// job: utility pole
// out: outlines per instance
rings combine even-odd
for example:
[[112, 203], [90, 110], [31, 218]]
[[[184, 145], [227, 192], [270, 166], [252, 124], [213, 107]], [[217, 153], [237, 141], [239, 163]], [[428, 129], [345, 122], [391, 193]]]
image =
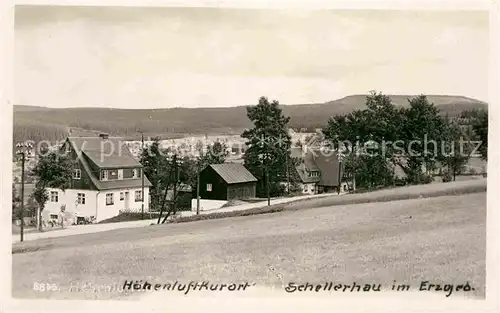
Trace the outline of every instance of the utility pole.
[[200, 174], [201, 168], [200, 163], [201, 163], [198, 159], [197, 173], [197, 204], [196, 215], [199, 215], [200, 213]]
[[[141, 186], [141, 196], [142, 200], [141, 209], [141, 219], [144, 220], [144, 197], [145, 199], [144, 190], [144, 166], [142, 166], [141, 173], [141, 181], [142, 179]], [[144, 151], [144, 136], [142, 130], [141, 132], [141, 146], [142, 154]]]
[[174, 154], [173, 158], [174, 172], [174, 177], [173, 196], [173, 204], [172, 202], [173, 208], [173, 212], [176, 212], [177, 192], [177, 184], [179, 179], [179, 175], [178, 171], [179, 169], [178, 167], [177, 154]]
[[340, 195], [341, 189], [341, 180], [342, 174], [341, 176], [342, 164], [342, 159], [341, 154], [339, 149], [338, 151], [338, 159], [339, 163], [338, 172], [338, 195]]
[[[24, 238], [24, 185], [25, 169], [26, 153], [30, 151], [32, 147], [33, 146], [29, 143], [19, 143], [15, 146], [19, 149], [16, 152], [17, 155], [21, 157], [21, 201], [20, 206], [21, 204], [20, 213], [20, 241], [23, 242]], [[39, 215], [38, 218], [36, 219], [39, 219]]]
[[21, 220], [20, 227], [20, 241], [23, 242], [24, 236], [24, 178], [25, 158], [25, 154], [26, 153], [22, 152], [21, 157], [21, 164], [22, 168], [21, 171], [21, 205], [20, 216]]
[[265, 173], [266, 177], [266, 188], [267, 194], [268, 206], [270, 206], [270, 198], [269, 181], [269, 173], [267, 165], [267, 161], [266, 163], [265, 168], [266, 175]]
[[290, 150], [289, 147], [286, 153], [286, 166], [287, 184], [287, 195], [290, 195], [290, 183], [289, 166], [289, 156]]

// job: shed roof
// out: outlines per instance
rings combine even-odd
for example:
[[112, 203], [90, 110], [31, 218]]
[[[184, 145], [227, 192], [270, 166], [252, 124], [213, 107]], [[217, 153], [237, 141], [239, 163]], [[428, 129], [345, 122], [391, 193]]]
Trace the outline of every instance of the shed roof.
[[221, 164], [214, 164], [208, 165], [228, 184], [232, 184], [250, 182], [256, 182], [257, 180], [243, 165], [239, 163], [225, 163]]

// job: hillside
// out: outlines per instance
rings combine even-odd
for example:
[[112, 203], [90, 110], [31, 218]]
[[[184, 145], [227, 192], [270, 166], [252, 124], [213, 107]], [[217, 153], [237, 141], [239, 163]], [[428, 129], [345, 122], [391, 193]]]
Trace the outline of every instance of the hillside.
[[[240, 134], [242, 130], [251, 126], [250, 121], [246, 118], [246, 106], [240, 106], [225, 108], [181, 108], [159, 109], [122, 109], [100, 108], [71, 108], [55, 109], [42, 107], [14, 106], [14, 142], [30, 139], [37, 140], [45, 139], [53, 141], [61, 139], [67, 134], [68, 127], [72, 127], [74, 135], [86, 135], [97, 132], [107, 132], [113, 135], [122, 136], [129, 138], [138, 138], [138, 131], [143, 131], [146, 136], [177, 137], [190, 134]], [[284, 114], [291, 117], [290, 126], [294, 128], [303, 128], [312, 129], [322, 127], [330, 116], [348, 113], [356, 109], [364, 108], [366, 95], [353, 95], [325, 103], [294, 105], [283, 105]], [[427, 97], [445, 114], [455, 116], [464, 110], [475, 108], [487, 108], [487, 104], [481, 101], [460, 96], [447, 96], [431, 95]], [[413, 95], [390, 95], [396, 105], [405, 106], [409, 105], [407, 99]]]

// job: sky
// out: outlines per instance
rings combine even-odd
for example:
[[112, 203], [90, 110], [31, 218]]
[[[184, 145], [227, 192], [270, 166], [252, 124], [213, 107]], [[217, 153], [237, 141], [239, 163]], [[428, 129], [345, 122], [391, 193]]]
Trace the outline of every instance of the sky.
[[39, 7], [17, 6], [15, 14], [15, 104], [55, 107], [92, 107], [97, 106], [121, 108], [219, 107], [256, 104], [261, 96], [287, 104], [321, 103], [353, 94], [367, 94], [371, 89], [390, 94], [445, 94], [465, 96], [488, 101], [488, 11], [426, 11], [296, 10], [201, 8], [74, 7], [54, 6]]

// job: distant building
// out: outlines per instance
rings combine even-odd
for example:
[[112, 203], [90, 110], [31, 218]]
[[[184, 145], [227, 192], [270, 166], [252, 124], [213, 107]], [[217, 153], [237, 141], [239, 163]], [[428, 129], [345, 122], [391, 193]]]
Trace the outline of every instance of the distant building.
[[200, 199], [221, 200], [231, 200], [253, 198], [256, 196], [256, 186], [257, 180], [242, 164], [236, 163], [225, 163], [221, 164], [215, 164], [209, 165], [200, 172]]
[[349, 189], [349, 182], [343, 180], [343, 166], [339, 163], [337, 151], [322, 149], [292, 148], [291, 157], [299, 160], [300, 163], [295, 167], [300, 178], [299, 188], [301, 188], [303, 193], [313, 194], [336, 191], [347, 192]]
[[48, 188], [49, 198], [43, 214], [58, 214], [62, 205], [66, 205], [66, 211], [70, 212], [79, 217], [92, 217], [98, 222], [117, 215], [122, 211], [126, 210], [140, 211], [142, 207], [142, 200], [144, 196], [144, 208], [146, 212], [149, 208], [149, 188], [152, 183], [144, 176], [144, 194], [142, 194], [142, 183], [143, 167], [133, 156], [124, 141], [118, 138], [109, 138], [106, 134], [102, 134], [97, 137], [68, 137], [61, 150], [73, 160], [73, 174], [70, 187], [63, 192], [61, 189]]

